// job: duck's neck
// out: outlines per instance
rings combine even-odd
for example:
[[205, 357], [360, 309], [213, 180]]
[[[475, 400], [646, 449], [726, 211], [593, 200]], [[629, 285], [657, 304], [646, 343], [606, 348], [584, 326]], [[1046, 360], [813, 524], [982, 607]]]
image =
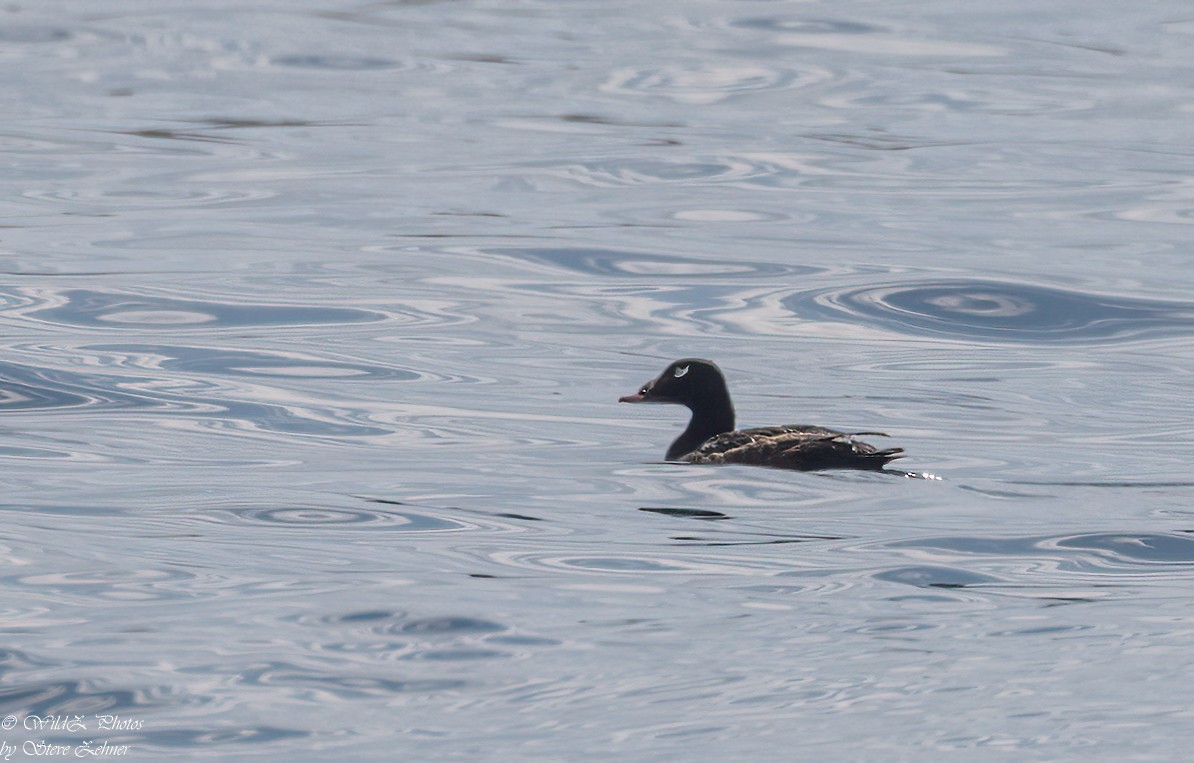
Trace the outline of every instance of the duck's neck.
[[670, 446], [665, 457], [669, 461], [679, 460], [685, 455], [693, 451], [709, 438], [733, 430], [735, 425], [735, 413], [728, 394], [723, 388], [718, 395], [714, 395], [689, 405], [692, 415], [687, 428]]

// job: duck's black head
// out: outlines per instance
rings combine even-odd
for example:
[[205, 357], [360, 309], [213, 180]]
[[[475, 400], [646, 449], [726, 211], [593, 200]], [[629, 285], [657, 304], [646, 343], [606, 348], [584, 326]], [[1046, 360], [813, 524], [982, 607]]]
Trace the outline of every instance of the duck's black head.
[[672, 362], [657, 378], [644, 384], [635, 394], [621, 397], [618, 402], [639, 403], [667, 403], [680, 404], [696, 410], [728, 404], [728, 392], [723, 374], [712, 361], [688, 358]]
[[693, 412], [686, 431], [670, 446], [666, 456], [667, 460], [676, 460], [695, 449], [709, 437], [733, 430], [735, 417], [725, 380], [719, 368], [712, 361], [688, 358], [672, 362], [657, 378], [645, 384], [634, 394], [619, 398], [619, 402], [640, 403], [670, 403], [684, 405]]

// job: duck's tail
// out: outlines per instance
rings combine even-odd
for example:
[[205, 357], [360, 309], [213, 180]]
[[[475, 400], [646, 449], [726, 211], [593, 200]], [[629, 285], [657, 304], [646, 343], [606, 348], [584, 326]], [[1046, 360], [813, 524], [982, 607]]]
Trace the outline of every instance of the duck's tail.
[[891, 448], [876, 451], [872, 453], [866, 454], [866, 458], [875, 464], [874, 468], [878, 469], [882, 469], [890, 462], [904, 457], [904, 448]]

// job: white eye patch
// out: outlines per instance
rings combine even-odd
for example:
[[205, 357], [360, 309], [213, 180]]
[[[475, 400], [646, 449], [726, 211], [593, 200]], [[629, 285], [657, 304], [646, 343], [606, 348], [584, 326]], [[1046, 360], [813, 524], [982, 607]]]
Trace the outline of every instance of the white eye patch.
[[680, 378], [686, 375], [689, 371], [690, 366], [685, 366], [681, 367], [677, 367], [674, 371], [674, 378]]

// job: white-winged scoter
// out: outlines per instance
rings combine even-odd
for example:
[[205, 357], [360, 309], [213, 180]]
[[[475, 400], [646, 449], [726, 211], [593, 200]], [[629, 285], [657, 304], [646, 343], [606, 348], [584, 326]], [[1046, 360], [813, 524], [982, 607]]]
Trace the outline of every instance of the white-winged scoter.
[[817, 426], [794, 425], [734, 430], [735, 414], [723, 374], [713, 362], [701, 359], [683, 359], [672, 362], [658, 378], [646, 383], [637, 393], [619, 398], [619, 402], [638, 403], [669, 403], [687, 406], [692, 414], [688, 426], [669, 448], [665, 460], [705, 464], [736, 463], [797, 470], [848, 469], [881, 470], [890, 461], [902, 457], [902, 448], [880, 449], [852, 438], [862, 435], [887, 436], [880, 432], [843, 433]]

